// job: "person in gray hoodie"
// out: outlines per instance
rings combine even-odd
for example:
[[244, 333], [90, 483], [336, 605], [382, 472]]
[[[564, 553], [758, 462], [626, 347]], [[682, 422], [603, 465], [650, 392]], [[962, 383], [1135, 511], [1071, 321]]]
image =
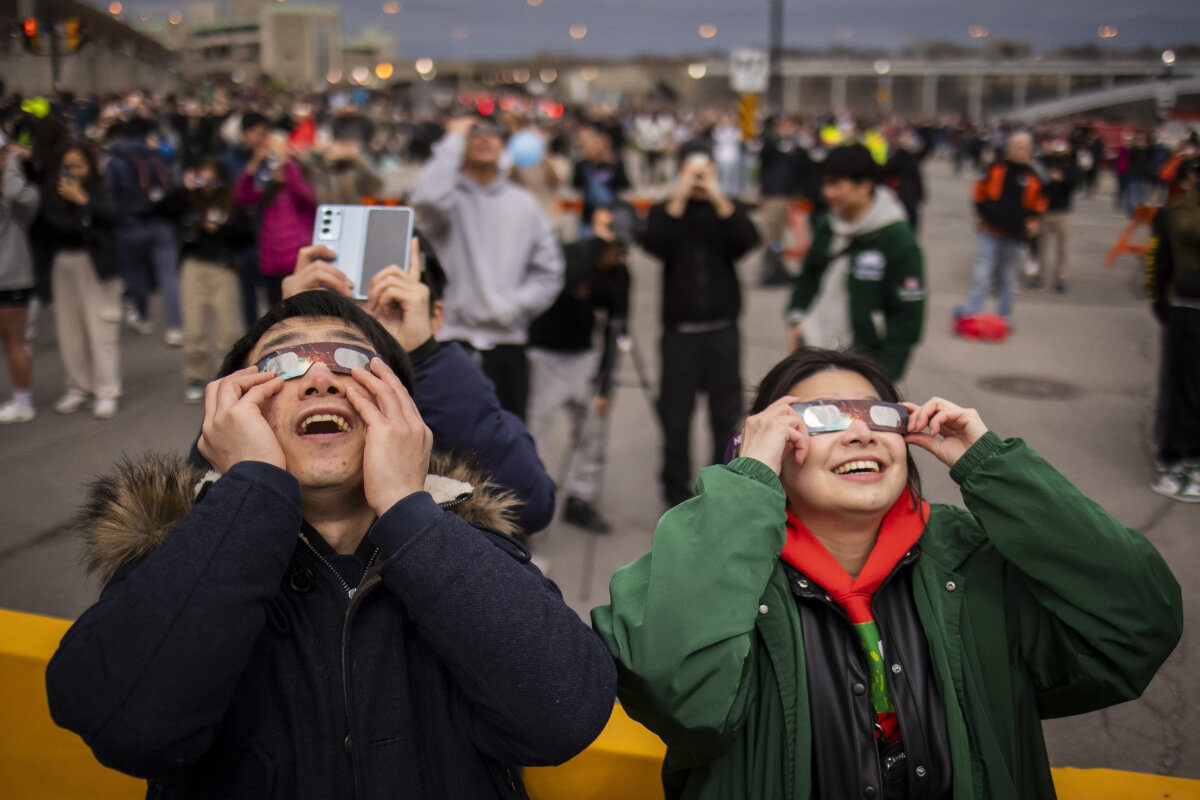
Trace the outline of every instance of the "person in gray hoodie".
[[552, 304], [563, 286], [564, 260], [552, 228], [532, 194], [510, 182], [501, 166], [506, 130], [488, 120], [466, 117], [447, 122], [445, 135], [433, 148], [433, 154], [422, 170], [410, 198], [446, 270], [448, 279], [442, 340], [457, 341], [466, 347], [496, 386], [501, 406], [524, 420], [528, 395], [529, 373], [525, 350], [530, 322]]
[[3, 177], [0, 189], [0, 334], [9, 367], [13, 388], [13, 399], [0, 407], [0, 424], [27, 422], [35, 417], [31, 396], [32, 357], [23, 340], [29, 302], [33, 295], [34, 277], [33, 263], [28, 232], [38, 208], [39, 190], [28, 180], [23, 160], [29, 155], [23, 147], [13, 144], [0, 151], [0, 173]]

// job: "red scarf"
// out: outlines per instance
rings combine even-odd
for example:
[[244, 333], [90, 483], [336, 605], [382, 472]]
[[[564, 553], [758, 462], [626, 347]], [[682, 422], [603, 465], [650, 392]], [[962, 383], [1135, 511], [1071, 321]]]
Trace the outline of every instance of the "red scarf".
[[885, 738], [889, 741], [899, 740], [899, 727], [884, 671], [878, 631], [870, 605], [874, 593], [921, 536], [929, 516], [929, 505], [922, 500], [914, 510], [910, 492], [903, 492], [882, 520], [875, 545], [858, 577], [852, 578], [825, 547], [789, 509], [787, 513], [787, 537], [781, 557], [827, 591], [835, 602], [844, 609], [863, 643], [872, 676], [872, 697]]

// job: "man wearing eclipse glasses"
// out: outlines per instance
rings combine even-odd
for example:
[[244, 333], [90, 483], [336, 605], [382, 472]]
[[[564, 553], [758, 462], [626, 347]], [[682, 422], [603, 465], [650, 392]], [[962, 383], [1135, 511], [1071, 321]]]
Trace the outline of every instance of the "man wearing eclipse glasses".
[[442, 341], [458, 341], [476, 355], [477, 362], [495, 385], [501, 406], [524, 420], [529, 392], [529, 370], [525, 350], [530, 322], [553, 304], [563, 285], [564, 259], [551, 226], [533, 194], [509, 181], [500, 163], [508, 131], [488, 118], [464, 117], [446, 122], [446, 134], [433, 148], [433, 154], [422, 169], [410, 199], [448, 275]]
[[218, 379], [207, 386], [199, 450], [214, 469], [207, 476], [180, 460], [123, 465], [122, 474], [94, 484], [84, 516], [90, 565], [106, 583], [99, 601], [71, 627], [47, 669], [48, 697], [55, 722], [80, 734], [103, 764], [149, 780], [149, 795], [159, 798], [524, 797], [519, 766], [561, 763], [585, 748], [609, 719], [615, 690], [614, 666], [604, 646], [531, 563], [526, 549], [510, 537], [509, 500], [460, 463], [430, 463], [431, 435], [411, 399], [412, 370], [397, 340], [352, 301], [326, 291], [308, 291], [278, 303], [229, 351]]

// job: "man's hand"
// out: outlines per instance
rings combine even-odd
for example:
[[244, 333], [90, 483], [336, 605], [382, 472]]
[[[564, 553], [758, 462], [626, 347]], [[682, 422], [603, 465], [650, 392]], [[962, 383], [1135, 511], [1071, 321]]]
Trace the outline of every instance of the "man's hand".
[[471, 117], [459, 117], [447, 121], [444, 125], [445, 132], [448, 134], [457, 134], [467, 138], [476, 122], [475, 118]]
[[[962, 408], [941, 398], [934, 397], [921, 406], [908, 402], [902, 403], [910, 411], [909, 432], [904, 438], [907, 443], [916, 445], [928, 451], [947, 466], [952, 467], [965, 452], [989, 430], [976, 410]], [[927, 428], [929, 433], [922, 432]]]
[[352, 297], [353, 281], [328, 261], [336, 258], [336, 252], [322, 245], [315, 245], [300, 249], [293, 273], [282, 280], [282, 296], [286, 298], [305, 291], [321, 288], [328, 288], [346, 297]]
[[432, 443], [432, 433], [423, 421], [408, 391], [381, 358], [372, 359], [369, 372], [360, 368], [353, 369], [351, 374], [356, 383], [347, 384], [347, 397], [367, 426], [363, 459], [364, 493], [371, 508], [381, 516], [396, 503], [414, 493], [424, 489]]
[[406, 351], [410, 352], [426, 342], [433, 334], [430, 313], [430, 289], [421, 281], [422, 267], [418, 241], [415, 237], [411, 243], [409, 263], [410, 271], [406, 272], [396, 265], [391, 265], [373, 276], [368, 287], [365, 310], [385, 327]]
[[286, 462], [282, 449], [274, 433], [262, 412], [262, 404], [282, 389], [284, 381], [271, 373], [261, 373], [252, 365], [210, 383], [205, 388], [205, 415], [197, 448], [217, 472], [226, 473], [234, 464], [244, 461], [262, 461], [286, 470]]
[[267, 146], [263, 145], [256, 149], [247, 164], [245, 172], [249, 174], [256, 174], [261, 165], [270, 159], [271, 151]]
[[714, 206], [718, 216], [722, 219], [727, 219], [734, 211], [737, 206], [723, 193], [717, 180], [715, 164], [710, 162], [699, 177], [699, 184], [703, 189], [709, 200]]

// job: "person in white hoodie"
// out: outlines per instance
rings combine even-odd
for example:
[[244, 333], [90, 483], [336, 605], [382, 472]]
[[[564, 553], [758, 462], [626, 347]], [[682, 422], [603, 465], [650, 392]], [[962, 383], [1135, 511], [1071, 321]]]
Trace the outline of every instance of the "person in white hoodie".
[[831, 212], [814, 232], [813, 242], [796, 280], [787, 313], [790, 329], [790, 351], [803, 345], [836, 349], [851, 347], [880, 361], [893, 381], [901, 379], [922, 332], [926, 291], [924, 283], [923, 256], [900, 202], [888, 188], [877, 184], [879, 167], [863, 144], [835, 147], [822, 165], [823, 193]]
[[501, 165], [506, 130], [488, 120], [468, 117], [448, 121], [445, 135], [433, 148], [433, 155], [423, 167], [410, 198], [444, 266], [448, 279], [442, 340], [457, 341], [475, 355], [480, 366], [496, 386], [501, 406], [524, 419], [529, 391], [529, 370], [525, 350], [530, 322], [553, 304], [563, 285], [564, 260], [552, 228], [532, 194], [509, 181]]

